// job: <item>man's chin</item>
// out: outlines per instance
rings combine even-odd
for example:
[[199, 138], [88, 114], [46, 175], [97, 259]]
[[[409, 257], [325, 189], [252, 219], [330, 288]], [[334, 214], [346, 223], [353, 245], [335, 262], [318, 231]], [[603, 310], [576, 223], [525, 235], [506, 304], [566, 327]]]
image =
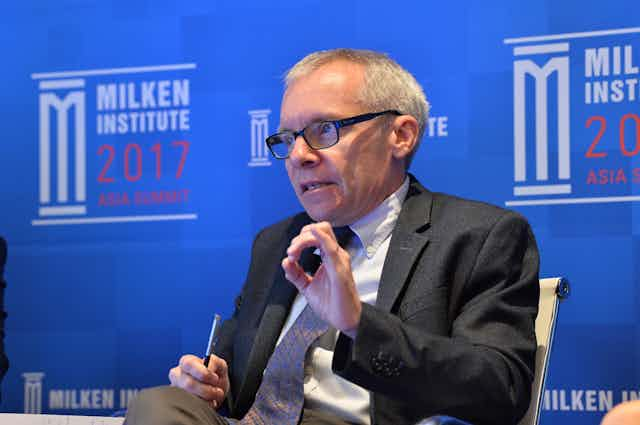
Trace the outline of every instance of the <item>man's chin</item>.
[[328, 211], [324, 209], [313, 208], [313, 206], [308, 208], [309, 207], [304, 206], [307, 213], [315, 222], [322, 222], [326, 221], [330, 223], [334, 226], [339, 225], [335, 223], [337, 218], [334, 211]]

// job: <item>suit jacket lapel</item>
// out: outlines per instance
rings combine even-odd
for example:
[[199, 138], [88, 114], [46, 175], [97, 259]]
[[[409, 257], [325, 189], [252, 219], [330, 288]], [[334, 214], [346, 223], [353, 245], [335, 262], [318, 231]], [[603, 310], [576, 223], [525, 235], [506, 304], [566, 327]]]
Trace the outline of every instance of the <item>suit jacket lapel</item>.
[[[272, 282], [271, 288], [265, 302], [264, 312], [257, 330], [248, 362], [248, 368], [246, 376], [242, 384], [236, 400], [235, 410], [245, 411], [250, 407], [261, 380], [264, 369], [275, 347], [276, 342], [283, 327], [294, 299], [298, 292], [294, 285], [286, 280], [282, 268], [278, 267]], [[281, 244], [282, 259], [292, 237], [296, 236], [302, 227], [311, 221], [305, 213], [300, 219], [294, 221]], [[312, 254], [313, 250], [306, 250], [301, 254], [300, 263], [305, 270], [314, 272], [319, 264], [316, 260], [316, 256]], [[265, 278], [265, 283], [269, 282]]]
[[429, 227], [432, 202], [432, 194], [419, 184], [412, 175], [409, 175], [411, 181], [409, 190], [405, 199], [403, 207], [393, 232], [387, 256], [383, 268], [378, 291], [376, 306], [386, 311], [391, 311], [396, 301], [403, 290], [413, 269], [413, 265], [428, 243], [429, 238], [426, 231]]

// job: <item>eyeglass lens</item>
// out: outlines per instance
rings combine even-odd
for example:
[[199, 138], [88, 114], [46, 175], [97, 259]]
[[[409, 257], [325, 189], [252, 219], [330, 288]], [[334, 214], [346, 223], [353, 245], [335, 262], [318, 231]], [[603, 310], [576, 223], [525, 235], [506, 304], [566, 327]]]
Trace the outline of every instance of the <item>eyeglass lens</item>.
[[[320, 149], [332, 146], [338, 141], [338, 134], [336, 126], [333, 122], [327, 121], [322, 121], [311, 124], [305, 128], [303, 133], [305, 141], [314, 149]], [[295, 142], [295, 136], [293, 132], [282, 132], [269, 138], [269, 144], [274, 154], [280, 158], [284, 158], [288, 156]]]

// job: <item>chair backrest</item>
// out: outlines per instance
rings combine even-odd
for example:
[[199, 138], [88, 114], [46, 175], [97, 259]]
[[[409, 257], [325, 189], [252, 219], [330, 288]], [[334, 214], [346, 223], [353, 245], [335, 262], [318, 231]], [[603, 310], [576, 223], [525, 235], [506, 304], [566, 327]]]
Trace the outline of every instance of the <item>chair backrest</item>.
[[540, 280], [540, 290], [539, 309], [535, 324], [535, 330], [537, 342], [537, 346], [535, 363], [536, 368], [534, 381], [532, 387], [531, 400], [529, 408], [525, 415], [520, 421], [518, 425], [538, 425], [542, 401], [544, 387], [553, 340], [560, 300], [567, 298], [569, 295], [569, 284], [567, 280], [558, 276], [557, 278], [546, 278]]

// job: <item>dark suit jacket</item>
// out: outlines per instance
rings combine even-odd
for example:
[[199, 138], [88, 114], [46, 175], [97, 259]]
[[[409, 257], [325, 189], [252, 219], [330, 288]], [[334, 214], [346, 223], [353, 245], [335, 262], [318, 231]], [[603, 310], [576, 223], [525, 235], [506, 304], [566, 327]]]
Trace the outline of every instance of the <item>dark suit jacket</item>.
[[[336, 345], [332, 367], [335, 373], [371, 391], [371, 415], [373, 424], [412, 424], [422, 418], [437, 414], [452, 415], [479, 425], [515, 424], [528, 408], [536, 345], [534, 329], [539, 293], [538, 275], [539, 259], [534, 237], [525, 219], [516, 213], [485, 204], [427, 191], [412, 177], [408, 194], [393, 232], [379, 287], [376, 305], [364, 305], [360, 324], [355, 342], [341, 334]], [[297, 291], [284, 277], [280, 264], [290, 241], [310, 219], [306, 214], [299, 214], [260, 231], [254, 242], [247, 280], [237, 300], [234, 315], [223, 325], [218, 351], [230, 366], [231, 391], [227, 400], [231, 417], [242, 417], [251, 406], [265, 367]]]

